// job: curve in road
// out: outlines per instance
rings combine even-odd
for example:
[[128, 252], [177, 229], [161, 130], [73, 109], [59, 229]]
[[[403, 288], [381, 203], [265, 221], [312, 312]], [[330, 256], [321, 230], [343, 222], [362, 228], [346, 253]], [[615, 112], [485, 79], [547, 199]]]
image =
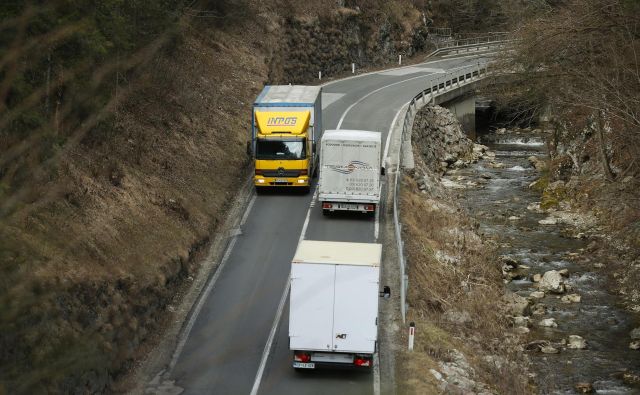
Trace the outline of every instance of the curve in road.
[[[207, 287], [195, 316], [191, 318], [192, 326], [184, 333], [170, 369], [164, 376], [174, 383], [174, 389], [185, 394], [248, 394], [252, 392], [262, 394], [374, 394], [374, 375], [351, 371], [317, 371], [297, 373], [291, 366], [291, 356], [288, 346], [288, 304], [286, 300], [290, 263], [300, 239], [363, 242], [376, 242], [376, 221], [353, 215], [323, 217], [320, 207], [314, 207], [314, 194], [302, 195], [285, 192], [257, 196], [250, 208], [250, 212], [223, 266]], [[427, 81], [439, 73], [461, 66], [487, 61], [482, 57], [471, 57], [439, 60], [403, 68], [371, 73], [326, 84], [323, 89], [323, 122], [326, 128], [376, 130], [382, 132], [384, 141], [396, 114], [402, 106], [427, 85]]]

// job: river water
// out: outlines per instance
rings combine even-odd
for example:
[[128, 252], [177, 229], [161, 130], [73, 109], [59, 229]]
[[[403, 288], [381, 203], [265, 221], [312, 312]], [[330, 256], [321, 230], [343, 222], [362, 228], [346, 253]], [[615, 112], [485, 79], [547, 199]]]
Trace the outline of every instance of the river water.
[[[597, 268], [598, 262], [589, 261], [586, 251], [590, 240], [571, 237], [579, 232], [567, 225], [542, 225], [537, 222], [547, 217], [546, 214], [526, 209], [533, 203], [540, 201], [540, 194], [527, 187], [538, 178], [538, 174], [528, 161], [529, 156], [545, 157], [547, 153], [542, 137], [509, 131], [500, 135], [479, 135], [480, 142], [486, 145], [496, 154], [495, 163], [502, 167], [494, 167], [484, 160], [465, 169], [457, 170], [446, 176], [454, 185], [467, 187], [458, 191], [460, 201], [480, 223], [480, 232], [498, 242], [500, 254], [512, 257], [530, 268], [523, 278], [509, 283], [508, 288], [524, 297], [537, 290], [536, 284], [531, 281], [531, 275], [552, 270], [568, 269], [569, 274], [565, 280], [573, 289], [569, 292], [581, 295], [581, 303], [562, 303], [561, 295], [547, 294], [537, 301], [546, 307], [546, 313], [531, 316], [527, 341], [549, 340], [560, 353], [544, 354], [537, 350], [528, 351], [539, 392], [543, 394], [573, 394], [576, 383], [589, 382], [597, 394], [640, 394], [640, 388], [628, 386], [623, 382], [622, 373], [626, 368], [637, 372], [640, 368], [640, 351], [633, 351], [628, 348], [630, 340], [629, 333], [635, 326], [629, 315], [616, 306], [616, 298], [607, 292], [605, 278]], [[562, 346], [562, 340], [570, 335], [579, 335], [587, 341], [587, 349], [568, 349]], [[542, 318], [555, 318], [558, 328], [540, 328], [537, 324]]]

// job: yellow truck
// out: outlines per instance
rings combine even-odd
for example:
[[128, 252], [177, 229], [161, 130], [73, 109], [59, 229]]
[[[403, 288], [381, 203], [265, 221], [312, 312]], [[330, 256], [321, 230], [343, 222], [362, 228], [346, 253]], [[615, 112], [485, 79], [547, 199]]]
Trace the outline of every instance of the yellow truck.
[[321, 135], [322, 115], [321, 88], [313, 86], [283, 85], [266, 86], [253, 104], [252, 123], [252, 137], [249, 148], [255, 163], [254, 183], [258, 193], [266, 188], [291, 187], [309, 191], [311, 178], [317, 174], [318, 156], [316, 150], [317, 136]]

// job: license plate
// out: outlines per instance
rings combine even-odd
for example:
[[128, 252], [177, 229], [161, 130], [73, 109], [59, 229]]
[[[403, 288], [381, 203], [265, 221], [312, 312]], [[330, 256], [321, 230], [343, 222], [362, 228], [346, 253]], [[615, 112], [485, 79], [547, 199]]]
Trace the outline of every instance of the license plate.
[[277, 178], [276, 180], [275, 178], [275, 183], [286, 183], [288, 182], [287, 179], [283, 179]]
[[314, 369], [315, 367], [315, 363], [307, 363], [297, 362], [293, 362], [293, 367], [296, 368]]

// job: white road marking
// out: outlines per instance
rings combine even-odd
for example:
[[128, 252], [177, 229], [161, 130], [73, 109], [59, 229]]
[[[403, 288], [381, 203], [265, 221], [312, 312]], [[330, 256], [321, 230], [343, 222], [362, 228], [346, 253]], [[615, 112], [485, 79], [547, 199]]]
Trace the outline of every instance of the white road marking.
[[379, 72], [378, 75], [393, 76], [402, 76], [410, 74], [421, 73], [427, 72], [430, 73], [442, 73], [446, 72], [443, 69], [427, 68], [412, 66], [414, 67], [410, 67], [399, 69], [394, 69], [386, 71]]
[[237, 240], [237, 237], [233, 237], [228, 245], [221, 262], [214, 275], [208, 283], [205, 289], [201, 294], [188, 322], [180, 339], [168, 368], [168, 373], [171, 374], [180, 356], [199, 313], [225, 266]]
[[284, 308], [290, 288], [290, 275], [287, 279], [285, 288], [280, 300], [274, 321], [266, 344], [263, 353], [259, 367], [250, 395], [256, 395], [258, 392], [266, 364], [268, 359], [268, 355], [270, 354], [272, 345]]
[[383, 160], [386, 160], [388, 156], [388, 152], [390, 144], [390, 139], [393, 133], [394, 128], [397, 121], [400, 115], [404, 109], [410, 102], [408, 102], [401, 106], [401, 107], [398, 111], [394, 117], [394, 118], [389, 129], [385, 143], [384, 153], [383, 156]]
[[368, 93], [352, 104], [345, 110], [340, 119], [336, 128], [337, 129], [341, 129], [342, 124], [346, 116], [350, 111], [353, 107], [360, 103], [368, 97], [384, 89], [416, 79], [429, 77], [432, 75], [428, 74], [427, 75], [423, 75], [407, 79], [400, 81], [387, 85], [381, 87]]
[[256, 196], [257, 197], [254, 193], [253, 195], [241, 220], [240, 225], [241, 228], [245, 223], [248, 218], [248, 216], [256, 200]]
[[[167, 370], [167, 375], [171, 374], [183, 350], [187, 340], [198, 316], [204, 304], [225, 266], [234, 247], [237, 240], [237, 235], [232, 237], [217, 269], [213, 276], [208, 282], [204, 290], [200, 295], [196, 304], [186, 325], [180, 335], [179, 340]], [[254, 193], [244, 212], [241, 221], [242, 226], [246, 221], [256, 199], [256, 195]]]
[[309, 208], [307, 212], [306, 216], [301, 232], [299, 239], [299, 243], [300, 242], [305, 239], [306, 232], [309, 222], [312, 209], [315, 205], [318, 195], [318, 187], [316, 186]]
[[[250, 395], [256, 395], [259, 390], [262, 378], [272, 346], [276, 331], [281, 319], [284, 307], [290, 288], [290, 275], [287, 279], [286, 285], [283, 293], [281, 297], [277, 312], [273, 322], [269, 336], [265, 345], [258, 370], [254, 382]], [[316, 200], [318, 196], [318, 188], [316, 187], [302, 228], [299, 241], [305, 240], [304, 239], [309, 222], [310, 216], [312, 209], [315, 205]]]

